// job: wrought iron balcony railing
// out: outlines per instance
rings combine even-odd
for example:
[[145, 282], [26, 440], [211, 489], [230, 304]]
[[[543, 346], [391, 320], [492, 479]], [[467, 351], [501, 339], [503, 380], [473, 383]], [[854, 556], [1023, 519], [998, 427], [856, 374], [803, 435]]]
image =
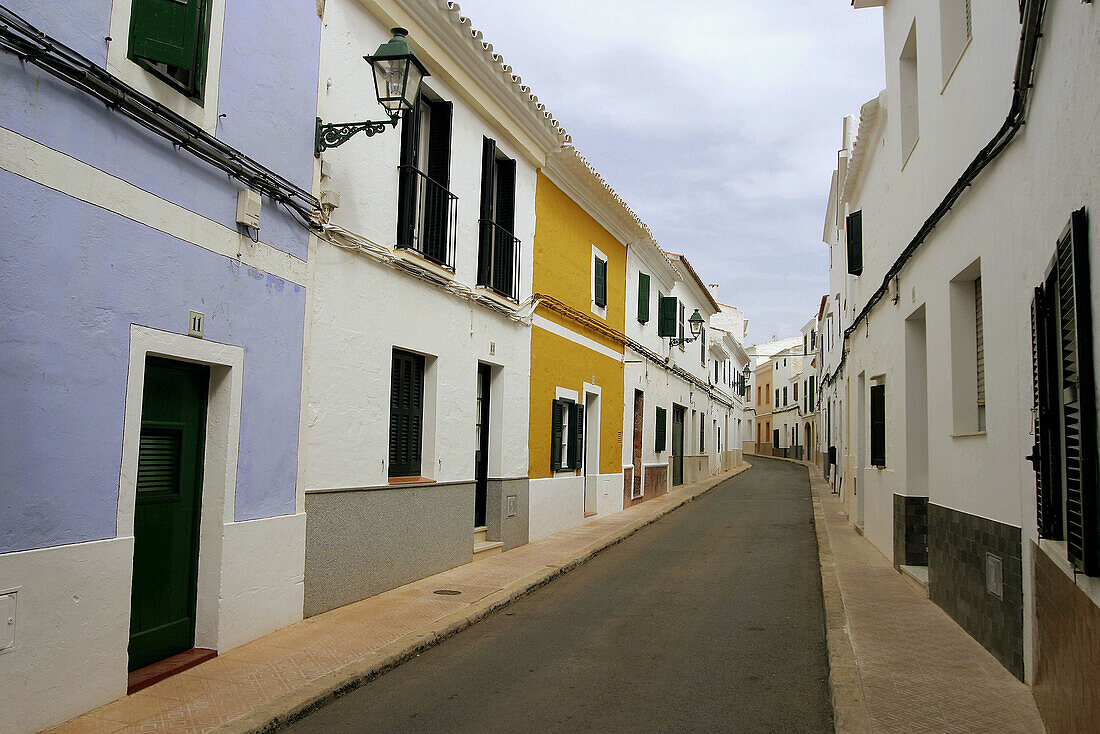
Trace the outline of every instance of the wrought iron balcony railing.
[[397, 248], [413, 250], [432, 262], [453, 271], [455, 264], [455, 247], [457, 227], [457, 196], [413, 166], [399, 166], [398, 233]]
[[489, 288], [496, 293], [518, 303], [520, 268], [520, 242], [514, 235], [492, 220], [482, 219], [479, 222], [479, 240], [478, 285]]

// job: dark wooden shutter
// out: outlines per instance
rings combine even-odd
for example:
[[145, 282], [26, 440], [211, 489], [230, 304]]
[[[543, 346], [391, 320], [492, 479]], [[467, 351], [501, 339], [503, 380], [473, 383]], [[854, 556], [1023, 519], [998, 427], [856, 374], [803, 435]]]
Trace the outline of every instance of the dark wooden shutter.
[[451, 141], [452, 102], [435, 101], [430, 103], [430, 111], [426, 168], [424, 172], [430, 181], [426, 186], [424, 220], [424, 255], [436, 262], [448, 264], [447, 247], [449, 198], [448, 194]]
[[885, 406], [885, 384], [875, 384], [870, 386], [870, 463], [876, 467], [886, 467]]
[[483, 141], [481, 192], [479, 220], [479, 240], [478, 285], [491, 285], [492, 270], [493, 238], [492, 223], [495, 209], [496, 145], [493, 139], [485, 137]]
[[1057, 348], [1057, 338], [1051, 344], [1051, 337], [1057, 334], [1057, 324], [1051, 329], [1051, 304], [1047, 289], [1042, 285], [1035, 288], [1032, 309], [1034, 441], [1030, 460], [1036, 475], [1036, 506], [1039, 538], [1063, 540], [1061, 473], [1055, 473], [1054, 458], [1061, 455], [1059, 417], [1056, 407], [1059, 391], [1056, 383], [1057, 365], [1051, 365], [1051, 359]]
[[584, 442], [584, 406], [574, 402], [570, 407], [570, 444], [569, 469], [579, 469], [582, 465]]
[[667, 413], [665, 409], [661, 407], [656, 407], [655, 428], [655, 452], [659, 453], [665, 451], [666, 447], [666, 421]]
[[196, 71], [197, 57], [203, 35], [203, 0], [132, 0], [128, 53], [130, 57], [141, 58], [186, 70]]
[[551, 449], [551, 471], [558, 471], [562, 469], [562, 449], [563, 415], [566, 403], [558, 398], [553, 401], [552, 414]]
[[416, 217], [418, 178], [415, 172], [419, 163], [418, 158], [421, 103], [419, 99], [401, 119], [401, 132], [398, 207], [397, 244], [400, 247], [411, 247], [414, 241], [414, 233], [416, 225]]
[[140, 432], [137, 483], [137, 491], [140, 497], [154, 493], [160, 495], [170, 495], [177, 494], [179, 490], [181, 460], [183, 440], [183, 428], [168, 426], [152, 426], [143, 424]]
[[705, 367], [706, 363], [706, 346], [705, 327], [701, 327], [700, 334], [698, 338], [700, 343], [700, 364]]
[[677, 328], [677, 313], [678, 311], [677, 300], [674, 296], [659, 296], [658, 305], [658, 337], [675, 337]]
[[516, 161], [498, 157], [495, 162], [496, 168], [496, 192], [495, 221], [498, 226], [494, 239], [493, 285], [498, 292], [515, 296], [514, 269], [516, 253], [513, 232], [515, 225], [515, 193]]
[[420, 355], [394, 350], [392, 360], [389, 453], [390, 461], [389, 476], [419, 476], [421, 472], [421, 449], [423, 414], [423, 386], [424, 358]]
[[647, 323], [650, 317], [650, 275], [643, 273], [639, 273], [638, 288], [638, 305], [637, 320], [642, 323]]
[[597, 257], [596, 256], [594, 264], [594, 301], [596, 306], [602, 308], [606, 307], [607, 303], [607, 262]]
[[1062, 455], [1065, 473], [1066, 540], [1069, 560], [1082, 572], [1091, 576], [1100, 572], [1100, 518], [1098, 514], [1097, 475], [1096, 401], [1093, 364], [1090, 271], [1088, 256], [1086, 212], [1082, 209], [1075, 212], [1058, 242], [1056, 255], [1057, 289], [1061, 349], [1060, 368], [1062, 415]]
[[859, 276], [863, 270], [862, 223], [862, 211], [856, 211], [848, 215], [846, 222], [848, 274]]

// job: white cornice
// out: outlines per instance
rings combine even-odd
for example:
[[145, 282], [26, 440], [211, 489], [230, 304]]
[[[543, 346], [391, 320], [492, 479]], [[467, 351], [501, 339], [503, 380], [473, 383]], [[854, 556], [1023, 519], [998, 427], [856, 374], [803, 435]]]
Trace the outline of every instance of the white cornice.
[[542, 165], [546, 155], [569, 142], [570, 138], [549, 111], [485, 40], [481, 32], [473, 29], [469, 20], [461, 15], [457, 4], [446, 0], [357, 0], [385, 24], [402, 26], [411, 31], [408, 40], [431, 74], [444, 80], [487, 120], [495, 123], [530, 160], [534, 165]]

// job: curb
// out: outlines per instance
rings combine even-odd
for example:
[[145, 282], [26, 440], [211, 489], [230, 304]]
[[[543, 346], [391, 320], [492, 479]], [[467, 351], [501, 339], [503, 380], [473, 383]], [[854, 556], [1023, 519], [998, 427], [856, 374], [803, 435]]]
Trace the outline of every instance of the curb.
[[848, 621], [819, 490], [828, 485], [822, 476], [819, 480], [814, 465], [807, 461], [780, 457], [763, 457], [800, 465], [807, 468], [811, 487], [814, 522], [821, 573], [829, 663], [829, 681], [835, 731], [839, 734], [868, 734], [871, 730], [860, 674], [848, 630]]
[[438, 620], [430, 629], [414, 631], [339, 669], [329, 673], [301, 688], [277, 698], [250, 714], [222, 725], [213, 730], [222, 734], [266, 734], [277, 731], [305, 717], [314, 711], [349, 693], [492, 614], [589, 561], [601, 552], [617, 544], [737, 475], [753, 467], [745, 460], [741, 466], [719, 477], [711, 478], [699, 490], [684, 496], [655, 514], [638, 520], [622, 528], [613, 535], [592, 543], [561, 562], [541, 569], [517, 580], [461, 610], [456, 611]]

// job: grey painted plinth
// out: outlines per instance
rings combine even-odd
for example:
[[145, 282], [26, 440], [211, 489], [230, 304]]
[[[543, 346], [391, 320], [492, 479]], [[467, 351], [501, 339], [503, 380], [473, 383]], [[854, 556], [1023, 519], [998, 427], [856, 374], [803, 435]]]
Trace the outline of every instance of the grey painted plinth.
[[[304, 587], [305, 594], [304, 615], [308, 617], [336, 608], [471, 561], [473, 550], [474, 482], [457, 484], [401, 486], [347, 490], [306, 494], [306, 545]], [[528, 504], [524, 492], [523, 507]]]
[[[505, 551], [527, 543], [529, 539], [529, 481], [526, 477], [515, 479], [490, 479], [487, 484], [486, 515], [487, 539], [493, 541], [502, 541]], [[514, 513], [509, 517], [509, 497], [515, 498], [512, 502]]]

